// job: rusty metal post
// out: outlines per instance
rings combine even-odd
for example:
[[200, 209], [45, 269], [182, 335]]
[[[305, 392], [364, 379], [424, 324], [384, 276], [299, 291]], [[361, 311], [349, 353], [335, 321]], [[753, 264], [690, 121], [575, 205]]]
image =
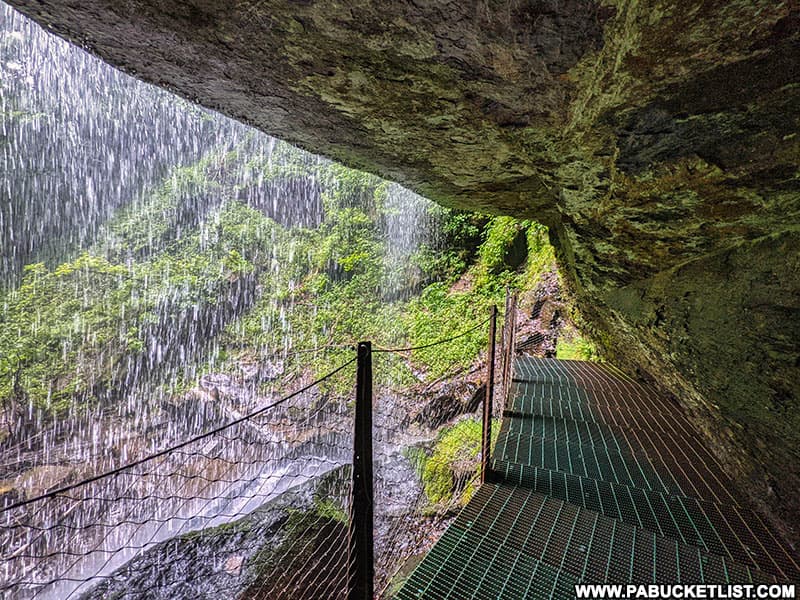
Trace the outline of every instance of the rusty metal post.
[[494, 374], [495, 352], [496, 333], [497, 307], [493, 306], [491, 310], [488, 353], [487, 364], [487, 371], [486, 392], [484, 397], [482, 429], [482, 441], [481, 450], [482, 454], [481, 473], [481, 483], [485, 482], [486, 475], [488, 470], [491, 439], [491, 428], [494, 386]]
[[500, 371], [500, 389], [496, 391], [497, 400], [501, 407], [505, 405], [505, 378], [508, 356], [506, 349], [508, 341], [508, 324], [510, 293], [510, 288], [507, 284], [506, 290], [504, 318], [500, 333], [500, 360], [501, 364]]
[[508, 344], [504, 351], [507, 355], [507, 359], [504, 365], [505, 369], [503, 380], [504, 389], [503, 396], [504, 406], [508, 406], [508, 398], [510, 393], [513, 376], [514, 362], [516, 339], [516, 319], [518, 298], [516, 294], [510, 297], [508, 308], [507, 320], [509, 327]]
[[372, 600], [374, 584], [373, 493], [372, 415], [372, 362], [370, 342], [360, 342], [358, 348], [355, 416], [351, 521], [349, 528], [349, 555], [348, 600]]

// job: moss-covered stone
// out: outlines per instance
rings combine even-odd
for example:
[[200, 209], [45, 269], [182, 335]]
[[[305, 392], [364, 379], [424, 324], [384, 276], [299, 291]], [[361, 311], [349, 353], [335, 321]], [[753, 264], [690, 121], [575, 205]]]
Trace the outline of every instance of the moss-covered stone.
[[795, 3], [769, 0], [603, 0], [394, 3], [371, 1], [344, 4], [288, 1], [228, 5], [208, 0], [180, 2], [89, 0], [10, 1], [58, 33], [88, 47], [109, 62], [301, 146], [395, 180], [447, 205], [535, 218], [549, 226], [565, 279], [594, 338], [617, 361], [652, 374], [697, 413], [697, 421], [739, 482], [789, 529], [800, 520], [800, 463], [796, 438], [787, 429], [800, 410], [800, 365], [797, 360], [799, 282], [796, 228], [800, 218], [800, 68], [800, 14]]

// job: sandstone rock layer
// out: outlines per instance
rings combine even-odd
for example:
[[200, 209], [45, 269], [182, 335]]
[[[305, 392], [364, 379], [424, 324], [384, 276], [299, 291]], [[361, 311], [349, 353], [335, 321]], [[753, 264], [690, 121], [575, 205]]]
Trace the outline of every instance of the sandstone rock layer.
[[229, 3], [207, 0], [14, 0], [10, 3], [45, 26], [126, 71], [305, 148], [402, 183], [442, 204], [535, 218], [549, 225], [564, 273], [586, 325], [612, 360], [653, 376], [687, 407], [735, 478], [788, 533], [800, 519], [800, 71], [800, 7], [795, 0], [467, 0], [317, 2], [313, 0], [248, 0]]

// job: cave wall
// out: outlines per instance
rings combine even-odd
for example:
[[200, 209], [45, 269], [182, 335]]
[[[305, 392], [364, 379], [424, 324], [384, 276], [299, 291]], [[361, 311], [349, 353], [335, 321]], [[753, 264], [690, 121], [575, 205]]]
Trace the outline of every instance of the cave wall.
[[130, 73], [305, 148], [400, 182], [446, 205], [536, 218], [550, 226], [563, 272], [587, 328], [614, 361], [655, 378], [686, 406], [734, 477], [795, 541], [800, 515], [800, 205], [800, 6], [772, 0], [433, 0], [322, 2], [311, 0], [250, 0], [232, 4], [206, 0], [14, 0], [10, 3], [45, 26]]

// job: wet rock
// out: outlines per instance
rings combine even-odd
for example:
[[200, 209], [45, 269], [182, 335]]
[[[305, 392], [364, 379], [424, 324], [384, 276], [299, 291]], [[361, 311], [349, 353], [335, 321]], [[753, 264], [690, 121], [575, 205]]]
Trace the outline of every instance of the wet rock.
[[275, 381], [285, 374], [285, 364], [283, 360], [279, 359], [267, 360], [266, 359], [253, 362], [240, 362], [238, 366], [243, 380], [246, 382], [259, 382]]
[[200, 379], [200, 388], [207, 390], [211, 390], [215, 388], [219, 389], [221, 387], [223, 388], [232, 385], [232, 380], [229, 375], [216, 373], [204, 374]]
[[25, 499], [22, 491], [14, 487], [14, 482], [6, 480], [4, 481], [0, 481], [0, 507], [5, 507]]
[[253, 557], [262, 547], [278, 543], [292, 503], [269, 508], [233, 524], [178, 537], [158, 545], [133, 560], [106, 579], [91, 591], [80, 597], [84, 600], [98, 600], [112, 597], [120, 600], [141, 597], [141, 590], [149, 590], [148, 598], [168, 600], [213, 599], [235, 597], [244, 589], [253, 576], [244, 566], [245, 561]]
[[482, 401], [485, 393], [485, 388], [476, 382], [462, 379], [444, 382], [433, 389], [420, 394], [418, 403], [414, 407], [410, 415], [412, 423], [423, 425], [434, 430], [462, 414], [475, 412]]
[[286, 0], [233, 6], [199, 0], [170, 5], [155, 0], [113, 1], [10, 0], [39, 22], [122, 68], [293, 143], [394, 180], [447, 205], [534, 218], [549, 226], [569, 293], [575, 296], [587, 329], [605, 356], [632, 372], [652, 375], [684, 404], [731, 475], [789, 531], [800, 521], [800, 381], [796, 339], [800, 322], [797, 224], [800, 220], [800, 180], [796, 175], [800, 144], [800, 33], [797, 3], [743, 0], [738, 3], [652, 0], [606, 3], [590, 0], [490, 3], [361, 3], [356, 7]]
[[516, 321], [516, 337], [515, 352], [542, 357], [555, 357], [557, 341], [564, 327], [569, 321], [563, 316], [568, 310], [563, 298], [558, 280], [558, 274], [554, 269], [547, 272], [542, 276], [534, 289], [521, 298]]
[[264, 505], [249, 515], [227, 524], [181, 535], [156, 545], [130, 561], [80, 598], [86, 600], [141, 598], [142, 590], [147, 590], [147, 597], [153, 600], [213, 600], [239, 597], [246, 589], [258, 583], [259, 563], [255, 558], [260, 554], [277, 548], [286, 540], [289, 533], [286, 527], [292, 515], [300, 511], [313, 510], [317, 480], [310, 480]]
[[35, 497], [67, 484], [72, 477], [76, 473], [76, 469], [70, 466], [50, 465], [43, 465], [29, 470], [21, 474], [14, 479], [11, 487], [16, 490], [27, 498]]
[[[249, 515], [226, 524], [180, 535], [152, 547], [106, 577], [91, 590], [79, 597], [84, 600], [140, 598], [144, 590], [150, 600], [217, 600], [221, 598], [308, 598], [335, 597], [330, 590], [342, 590], [347, 538], [345, 503], [350, 491], [350, 466], [344, 466], [309, 480], [265, 504]], [[425, 517], [415, 512], [415, 500], [419, 492], [413, 467], [399, 452], [391, 456], [381, 455], [376, 465], [375, 545], [377, 562], [376, 577], [381, 586], [389, 581], [401, 558], [428, 549], [446, 527], [447, 519]], [[318, 574], [311, 583], [302, 576], [309, 572]]]
[[235, 554], [228, 557], [223, 566], [224, 570], [229, 574], [233, 576], [239, 576], [241, 572], [242, 567], [244, 563], [244, 556], [240, 554]]

